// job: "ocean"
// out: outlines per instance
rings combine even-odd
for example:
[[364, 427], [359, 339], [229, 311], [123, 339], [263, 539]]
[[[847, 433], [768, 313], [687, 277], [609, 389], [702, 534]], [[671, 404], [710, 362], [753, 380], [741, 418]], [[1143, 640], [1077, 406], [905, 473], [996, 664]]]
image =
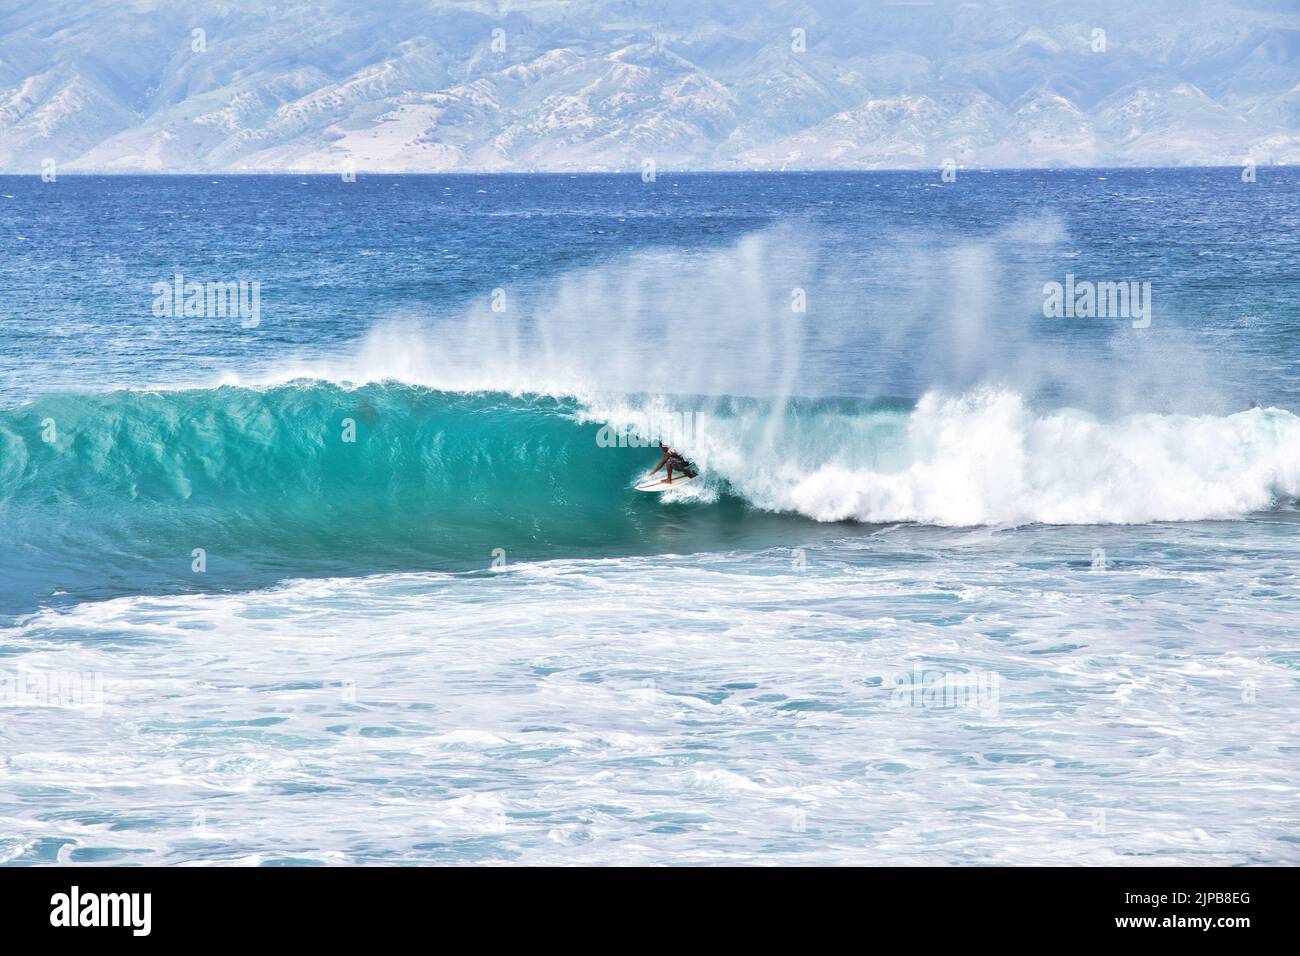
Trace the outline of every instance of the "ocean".
[[[1265, 167], [1248, 183], [1237, 169], [829, 173], [590, 175], [0, 177], [0, 861], [10, 864], [1279, 864], [1300, 862], [1300, 692], [1300, 512], [1300, 171]], [[698, 466], [700, 479], [662, 495], [636, 492], [664, 438]]]

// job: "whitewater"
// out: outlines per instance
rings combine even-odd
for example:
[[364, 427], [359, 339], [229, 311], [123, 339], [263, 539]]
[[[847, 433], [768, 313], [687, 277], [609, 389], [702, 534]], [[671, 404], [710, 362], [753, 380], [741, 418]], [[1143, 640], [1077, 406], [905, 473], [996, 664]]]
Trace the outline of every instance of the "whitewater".
[[[1300, 401], [1295, 382], [1294, 189], [1236, 196], [1203, 171], [1176, 173], [991, 173], [965, 192], [929, 188], [922, 175], [685, 177], [650, 195], [631, 177], [371, 177], [347, 193], [326, 177], [73, 181], [57, 209], [37, 187], [13, 180], [15, 230], [0, 232], [11, 293], [0, 323], [0, 679], [0, 862], [11, 864], [707, 864], [720, 863], [1273, 864], [1297, 862], [1297, 663]], [[1042, 283], [1065, 273], [1120, 276], [1127, 260], [1160, 278], [1153, 325], [1050, 325], [1037, 306]], [[190, 276], [263, 279], [262, 324], [136, 317], [159, 267]], [[664, 439], [697, 463], [703, 480], [656, 497], [634, 493]], [[50, 252], [100, 222], [112, 252], [90, 290]], [[1112, 212], [1155, 192], [1166, 217], [1112, 228]], [[229, 235], [200, 237], [182, 227], [199, 207], [234, 224]], [[279, 212], [259, 230], [234, 213], [249, 206]], [[809, 312], [792, 313], [792, 289], [804, 290]]]

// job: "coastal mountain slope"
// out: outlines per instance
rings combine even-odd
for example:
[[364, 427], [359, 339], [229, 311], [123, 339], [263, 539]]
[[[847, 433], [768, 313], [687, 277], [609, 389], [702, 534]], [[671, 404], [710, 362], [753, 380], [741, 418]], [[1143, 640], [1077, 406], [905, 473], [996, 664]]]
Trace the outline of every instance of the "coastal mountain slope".
[[0, 15], [0, 172], [33, 173], [52, 160], [59, 170], [125, 172], [637, 170], [652, 162], [659, 169], [925, 168], [952, 162], [967, 166], [1189, 165], [1300, 162], [1300, 8], [1283, 0], [1214, 4], [1161, 0], [1144, 3], [854, 3], [832, 0], [748, 4], [727, 0], [590, 0], [492, 3], [403, 0], [371, 5], [329, 0], [308, 3], [87, 0], [24, 5]]

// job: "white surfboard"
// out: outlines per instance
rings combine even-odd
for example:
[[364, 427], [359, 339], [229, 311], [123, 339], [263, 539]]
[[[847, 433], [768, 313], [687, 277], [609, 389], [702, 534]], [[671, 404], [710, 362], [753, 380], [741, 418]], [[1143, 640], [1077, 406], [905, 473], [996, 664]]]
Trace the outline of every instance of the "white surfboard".
[[657, 477], [648, 477], [636, 486], [636, 490], [644, 492], [662, 492], [673, 488], [677, 488], [696, 479], [690, 476], [678, 474], [673, 476], [671, 483], [665, 479]]

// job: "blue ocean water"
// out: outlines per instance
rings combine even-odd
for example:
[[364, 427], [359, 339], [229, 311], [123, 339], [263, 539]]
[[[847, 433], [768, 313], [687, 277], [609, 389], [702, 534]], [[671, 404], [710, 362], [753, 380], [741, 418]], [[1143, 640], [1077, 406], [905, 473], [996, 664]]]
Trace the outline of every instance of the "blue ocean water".
[[[0, 178], [0, 858], [10, 862], [438, 862], [1281, 863], [1298, 859], [1296, 697], [1300, 436], [1300, 173], [1208, 169], [923, 173], [598, 176], [124, 177]], [[1148, 283], [1145, 315], [1047, 317], [1042, 303], [1047, 283]], [[663, 436], [698, 463], [701, 480], [660, 497], [633, 491]], [[170, 286], [257, 282], [257, 311], [177, 310]]]

